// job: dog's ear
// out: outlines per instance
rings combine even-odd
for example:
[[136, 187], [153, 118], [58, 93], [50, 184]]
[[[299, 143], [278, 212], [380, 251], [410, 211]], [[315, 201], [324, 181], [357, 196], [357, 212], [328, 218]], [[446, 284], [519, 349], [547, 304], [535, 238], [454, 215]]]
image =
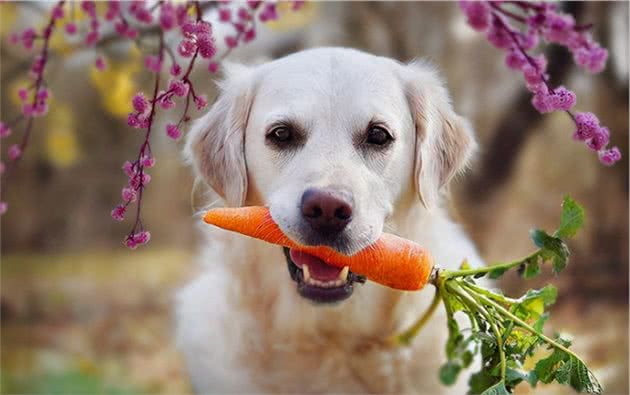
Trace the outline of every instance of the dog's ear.
[[218, 193], [228, 206], [239, 206], [244, 203], [247, 193], [247, 171], [244, 150], [245, 131], [253, 99], [252, 70], [248, 67], [236, 64], [224, 64], [225, 77], [219, 84], [219, 96], [208, 112], [194, 123], [188, 135], [185, 150], [186, 157], [190, 160], [197, 175], [202, 177], [214, 191]]
[[455, 113], [450, 102], [450, 98], [443, 82], [433, 67], [423, 62], [415, 61], [408, 65], [404, 66], [404, 81], [407, 96], [416, 130], [415, 161], [414, 165], [415, 185], [420, 198], [425, 207], [430, 208], [438, 206], [440, 193], [454, 176], [465, 168], [476, 148], [476, 144], [473, 131], [468, 121]]

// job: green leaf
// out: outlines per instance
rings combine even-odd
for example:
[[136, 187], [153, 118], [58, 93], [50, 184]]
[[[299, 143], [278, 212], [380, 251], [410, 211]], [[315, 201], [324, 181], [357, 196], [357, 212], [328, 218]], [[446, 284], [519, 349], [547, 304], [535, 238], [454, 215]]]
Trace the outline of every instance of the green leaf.
[[481, 394], [485, 391], [493, 386], [499, 379], [493, 376], [486, 370], [482, 369], [480, 371], [470, 376], [469, 383], [469, 394], [473, 395], [477, 395]]
[[556, 373], [558, 369], [561, 365], [569, 356], [563, 351], [556, 349], [552, 353], [549, 357], [539, 360], [535, 366], [534, 370], [539, 381], [540, 381], [546, 384], [551, 382], [554, 380]]
[[559, 274], [566, 266], [568, 262], [569, 252], [567, 245], [560, 238], [551, 236], [543, 230], [535, 229], [530, 232], [530, 235], [535, 244], [540, 248], [540, 256], [546, 260], [552, 260], [552, 267], [554, 274]]
[[522, 274], [522, 278], [528, 279], [532, 278], [540, 274], [540, 265], [538, 256], [534, 256], [526, 261], [525, 264], [525, 269]]
[[571, 386], [578, 392], [586, 392], [592, 394], [602, 394], [603, 388], [594, 375], [581, 361], [571, 356], [572, 362], [572, 372], [570, 382]]
[[569, 196], [566, 196], [563, 201], [561, 219], [560, 225], [554, 235], [560, 238], [570, 238], [574, 236], [579, 229], [583, 226], [585, 215], [584, 209]]
[[568, 360], [561, 364], [556, 373], [555, 376], [556, 381], [561, 384], [568, 384], [571, 376], [571, 372], [574, 358], [569, 358]]
[[459, 365], [450, 361], [440, 367], [439, 375], [441, 382], [446, 385], [453, 385], [456, 381], [460, 371], [463, 368]]
[[507, 390], [504, 383], [500, 382], [486, 389], [481, 395], [510, 395], [510, 394]]
[[557, 256], [556, 255], [553, 259], [552, 264], [552, 269], [553, 273], [557, 275], [558, 274], [567, 266], [568, 262], [568, 261], [567, 257]]
[[496, 279], [502, 276], [508, 269], [506, 268], [497, 268], [488, 272], [488, 277], [491, 279]]

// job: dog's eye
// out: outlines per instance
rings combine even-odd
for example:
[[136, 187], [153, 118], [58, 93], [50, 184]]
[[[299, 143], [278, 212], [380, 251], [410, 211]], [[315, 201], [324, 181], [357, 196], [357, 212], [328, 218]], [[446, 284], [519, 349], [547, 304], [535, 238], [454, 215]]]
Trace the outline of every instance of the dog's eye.
[[393, 141], [393, 137], [391, 136], [389, 132], [382, 127], [378, 126], [371, 126], [368, 131], [366, 138], [366, 143], [379, 146], [384, 146]]
[[270, 131], [266, 136], [267, 139], [276, 144], [280, 145], [289, 143], [293, 138], [293, 133], [291, 129], [285, 126], [277, 126]]

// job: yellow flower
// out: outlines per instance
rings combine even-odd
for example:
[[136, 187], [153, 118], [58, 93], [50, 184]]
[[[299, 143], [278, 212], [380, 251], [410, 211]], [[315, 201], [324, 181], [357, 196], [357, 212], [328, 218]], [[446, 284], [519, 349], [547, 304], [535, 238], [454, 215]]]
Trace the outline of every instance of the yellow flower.
[[276, 10], [278, 15], [278, 20], [266, 22], [266, 26], [275, 31], [289, 31], [298, 29], [310, 23], [319, 16], [319, 4], [315, 2], [309, 1], [304, 3], [299, 10], [295, 11], [292, 10], [293, 2], [287, 1], [279, 1], [276, 6]]
[[9, 2], [0, 2], [0, 36], [5, 37], [12, 31], [16, 18], [17, 11], [16, 8], [16, 4]]
[[53, 165], [61, 168], [71, 166], [80, 158], [74, 120], [72, 111], [68, 105], [64, 103], [57, 103], [54, 107], [47, 118], [46, 151], [46, 157]]
[[138, 61], [120, 62], [114, 62], [109, 59], [107, 67], [104, 71], [99, 71], [93, 66], [90, 72], [91, 81], [101, 96], [104, 109], [111, 114], [118, 117], [126, 117], [131, 110], [131, 101], [138, 88], [133, 78], [134, 73], [140, 70], [140, 65]]

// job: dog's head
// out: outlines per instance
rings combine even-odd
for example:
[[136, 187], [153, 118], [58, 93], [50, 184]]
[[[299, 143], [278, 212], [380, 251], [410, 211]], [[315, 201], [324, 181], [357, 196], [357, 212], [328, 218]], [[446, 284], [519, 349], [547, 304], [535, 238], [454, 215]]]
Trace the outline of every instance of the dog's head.
[[[207, 114], [195, 123], [187, 142], [187, 151], [198, 174], [231, 206], [258, 204], [269, 206], [274, 219], [289, 237], [303, 245], [326, 245], [346, 254], [353, 254], [374, 242], [382, 233], [385, 222], [398, 208], [402, 200], [414, 193], [429, 211], [439, 205], [440, 192], [454, 175], [466, 165], [475, 145], [472, 132], [467, 122], [453, 112], [446, 89], [433, 69], [419, 61], [405, 66], [393, 60], [347, 49], [323, 48], [301, 52], [255, 67], [229, 65], [218, 99]], [[296, 282], [301, 295], [319, 302], [333, 302], [347, 298], [352, 293], [353, 283], [362, 278], [344, 269], [335, 268], [314, 257], [295, 251], [285, 250], [290, 274]]]

